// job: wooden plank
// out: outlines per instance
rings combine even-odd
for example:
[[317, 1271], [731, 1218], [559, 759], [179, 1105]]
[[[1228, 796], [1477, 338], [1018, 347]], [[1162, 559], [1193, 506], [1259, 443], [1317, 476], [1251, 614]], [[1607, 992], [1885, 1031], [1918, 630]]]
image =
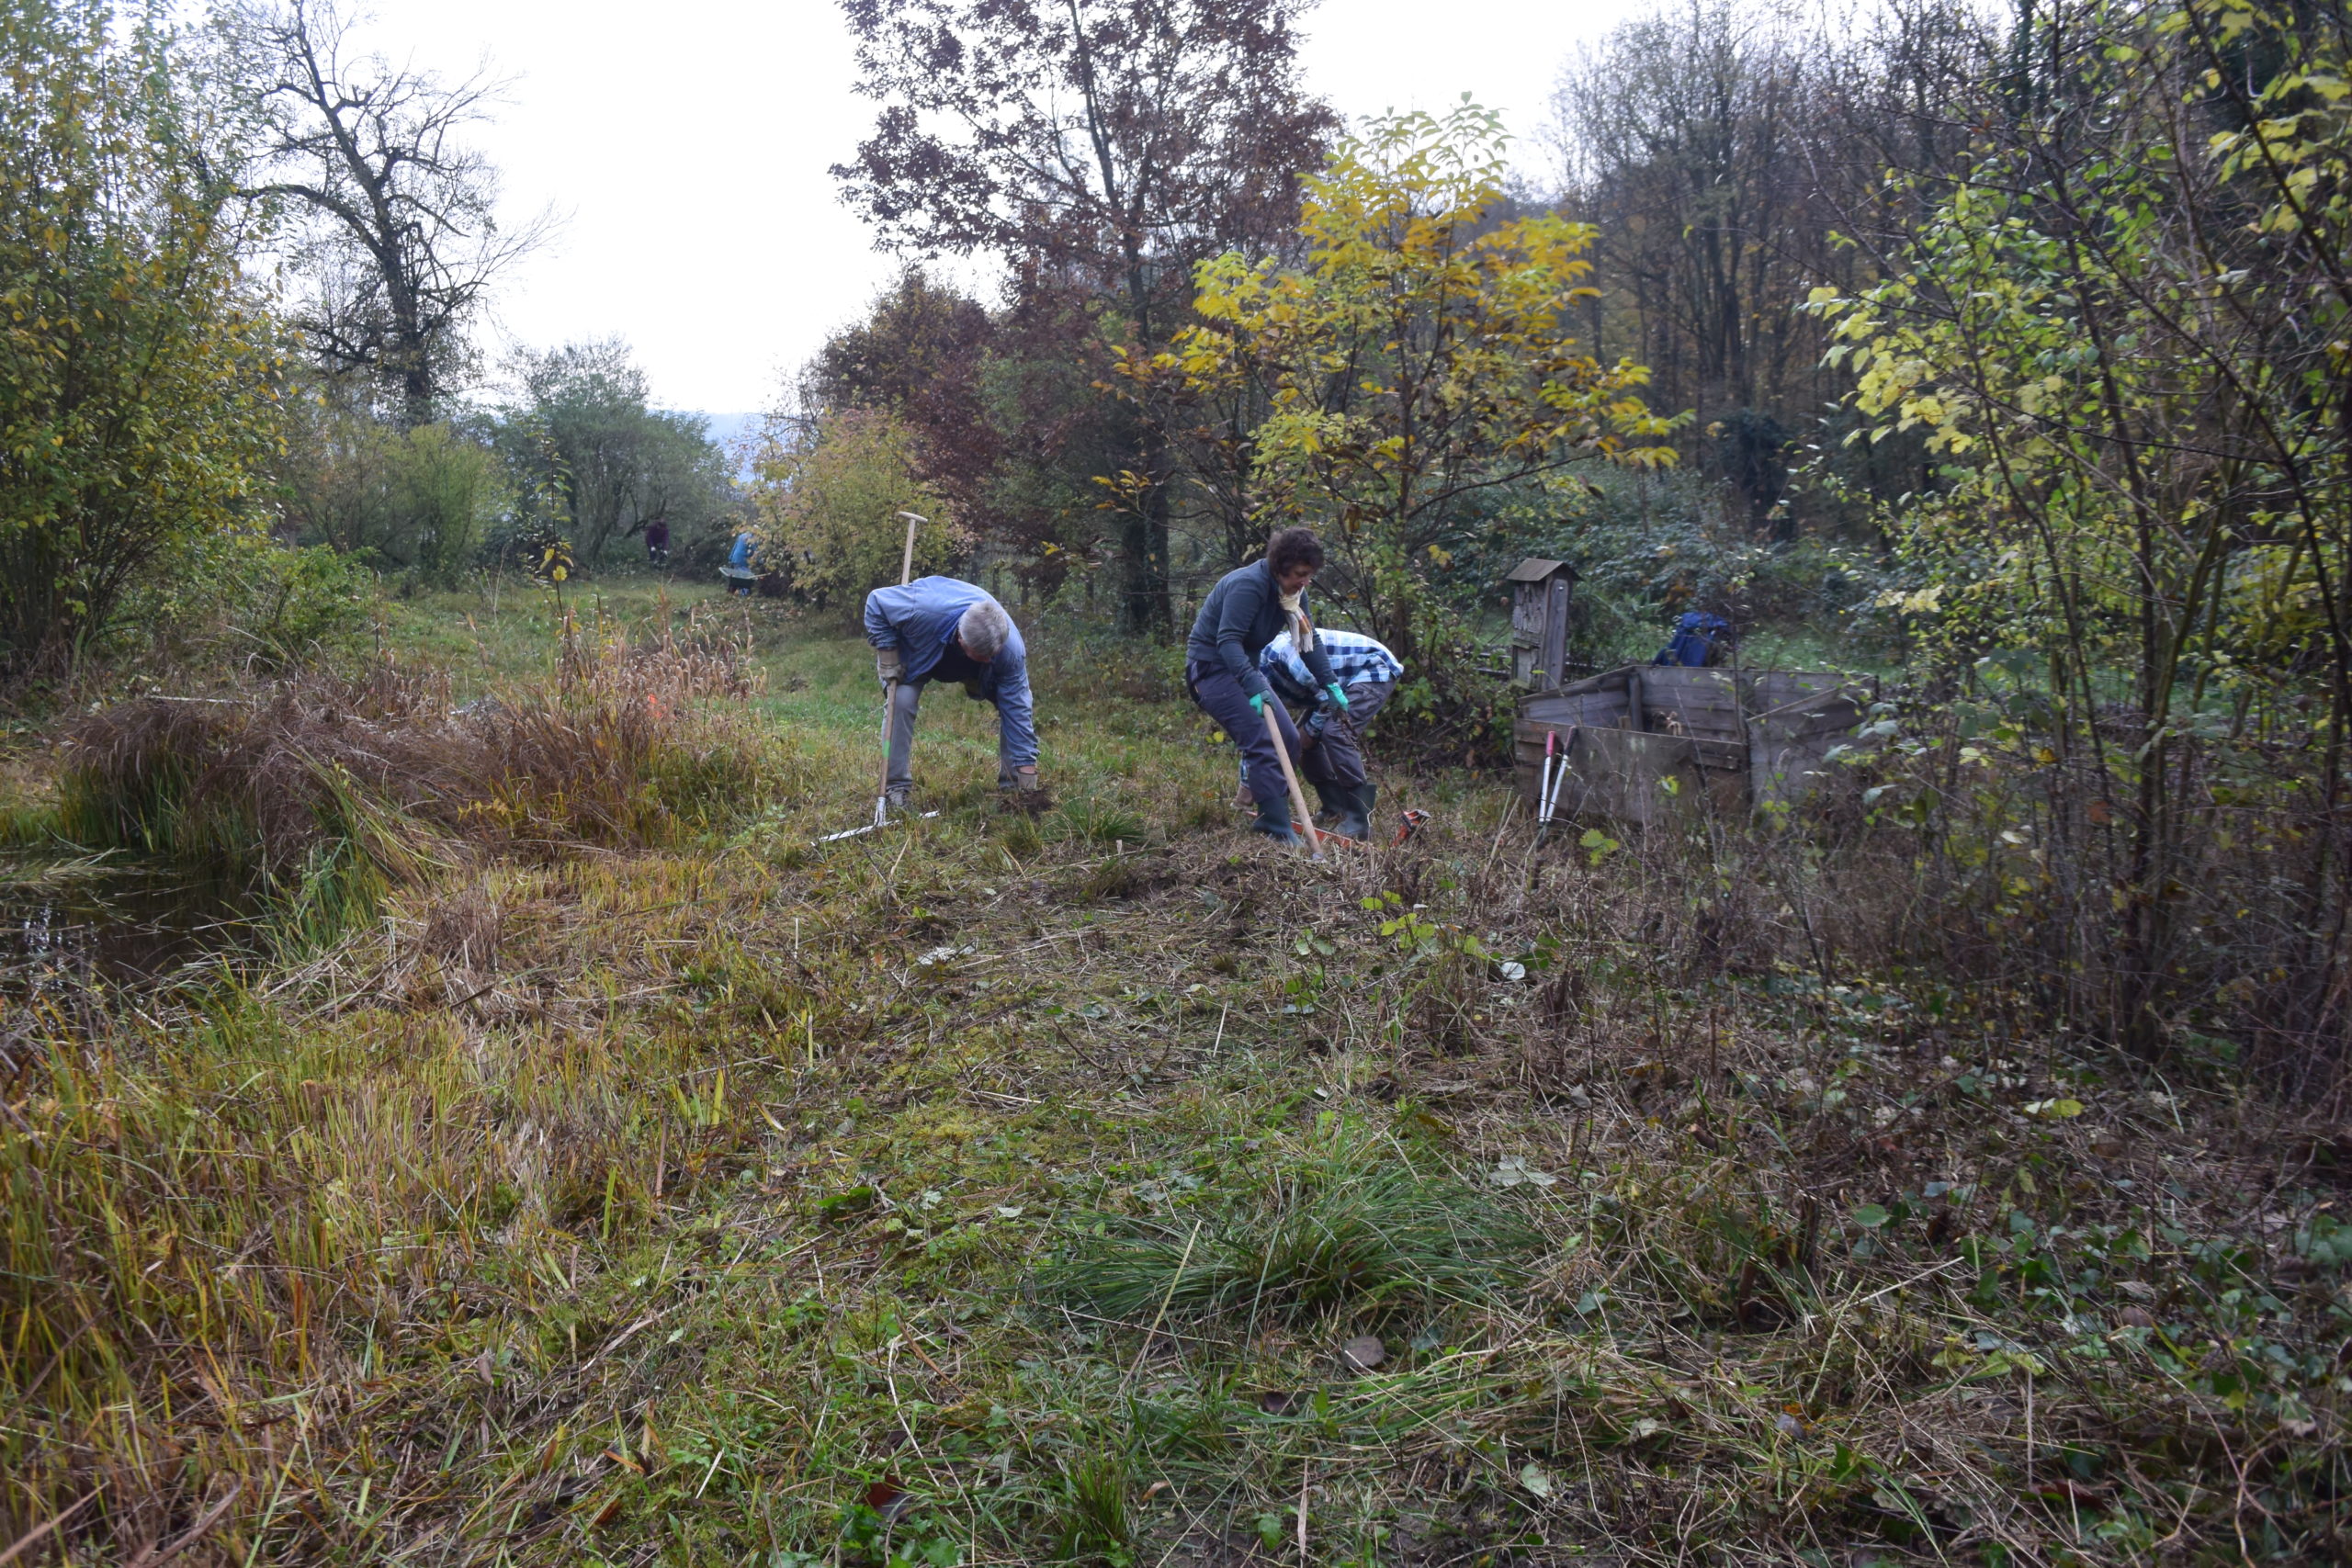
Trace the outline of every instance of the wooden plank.
[[1646, 727], [1652, 732], [1683, 737], [1692, 741], [1694, 760], [1706, 769], [1745, 773], [1748, 766], [1748, 747], [1738, 683], [1730, 671], [1654, 666], [1642, 671]]
[[1601, 728], [1621, 728], [1626, 713], [1623, 685], [1614, 690], [1574, 691], [1566, 689], [1522, 700], [1520, 711], [1521, 723], [1554, 728], [1576, 725]]
[[1760, 715], [1808, 697], [1843, 691], [1865, 705], [1877, 697], [1875, 680], [1825, 671], [1767, 671], [1747, 673], [1746, 697], [1749, 712]]
[[[1688, 740], [1625, 730], [1580, 732], [1570, 758], [1568, 784], [1576, 788], [1576, 808], [1579, 813], [1601, 816], [1643, 827], [1664, 826], [1691, 820], [1706, 808], [1705, 781]], [[1564, 786], [1562, 807], [1566, 807], [1571, 792]]]
[[1565, 649], [1571, 587], [1568, 578], [1555, 577], [1548, 585], [1539, 685], [1556, 688], [1564, 679]]

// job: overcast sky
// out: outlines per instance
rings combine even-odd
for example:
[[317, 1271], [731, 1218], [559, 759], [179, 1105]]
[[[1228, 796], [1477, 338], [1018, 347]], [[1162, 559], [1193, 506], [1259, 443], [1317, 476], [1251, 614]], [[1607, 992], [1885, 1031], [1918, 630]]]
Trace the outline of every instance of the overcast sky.
[[[548, 248], [506, 276], [495, 298], [492, 348], [617, 335], [632, 344], [662, 405], [716, 412], [750, 412], [771, 404], [781, 372], [805, 360], [831, 329], [853, 318], [894, 266], [837, 198], [827, 167], [850, 156], [874, 109], [851, 93], [851, 50], [834, 0], [684, 0], [622, 6], [606, 0], [379, 0], [362, 35], [383, 52], [458, 78], [485, 58], [514, 82], [497, 121], [475, 133], [503, 171], [505, 208], [516, 219], [550, 206], [568, 220]], [[1637, 0], [1326, 0], [1306, 18], [1306, 82], [1351, 117], [1398, 107], [1444, 107], [1465, 90], [1503, 111], [1515, 136], [1535, 131], [1561, 58], [1632, 11]], [[1541, 164], [1538, 148], [1521, 145], [1531, 169]]]

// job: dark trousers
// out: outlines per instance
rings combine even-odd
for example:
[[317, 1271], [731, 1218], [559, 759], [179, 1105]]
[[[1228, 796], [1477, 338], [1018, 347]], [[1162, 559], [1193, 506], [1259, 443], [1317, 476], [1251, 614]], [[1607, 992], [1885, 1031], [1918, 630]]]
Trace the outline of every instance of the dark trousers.
[[1351, 705], [1345, 713], [1331, 716], [1315, 743], [1306, 748], [1302, 771], [1306, 778], [1316, 785], [1351, 789], [1367, 782], [1368, 776], [1361, 747], [1361, 734], [1394, 694], [1393, 682], [1363, 682], [1346, 688]]
[[[1222, 664], [1191, 661], [1185, 671], [1186, 684], [1194, 700], [1236, 742], [1247, 771], [1246, 783], [1261, 809], [1287, 797], [1282, 766], [1263, 717], [1250, 708], [1248, 694]], [[1284, 705], [1270, 694], [1264, 711], [1275, 716], [1284, 746], [1295, 766], [1302, 758], [1299, 734]]]

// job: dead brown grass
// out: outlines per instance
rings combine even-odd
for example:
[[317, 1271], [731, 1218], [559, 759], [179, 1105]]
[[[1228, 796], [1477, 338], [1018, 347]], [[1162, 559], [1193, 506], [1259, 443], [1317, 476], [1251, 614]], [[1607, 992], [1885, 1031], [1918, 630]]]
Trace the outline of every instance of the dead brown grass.
[[756, 801], [777, 750], [736, 712], [757, 689], [759, 674], [728, 647], [572, 637], [564, 640], [554, 682], [509, 687], [453, 710], [445, 677], [379, 663], [352, 680], [315, 674], [278, 682], [250, 696], [142, 697], [105, 709], [66, 733], [57, 821], [62, 836], [92, 848], [125, 848], [166, 858], [247, 896], [287, 895], [323, 863], [352, 857], [392, 880], [409, 880], [435, 840], [547, 855], [580, 846], [641, 847], [703, 829]]

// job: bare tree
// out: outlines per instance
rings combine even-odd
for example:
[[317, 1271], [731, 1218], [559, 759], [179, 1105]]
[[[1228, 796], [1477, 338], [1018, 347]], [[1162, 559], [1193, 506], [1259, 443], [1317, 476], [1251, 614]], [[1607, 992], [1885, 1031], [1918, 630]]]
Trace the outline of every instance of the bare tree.
[[[1784, 504], [1795, 442], [1806, 433], [1824, 438], [1822, 412], [1844, 388], [1843, 372], [1824, 364], [1824, 321], [1800, 308], [1814, 286], [1860, 288], [1925, 216], [1918, 191], [1905, 196], [1883, 177], [1887, 168], [1942, 166], [1964, 144], [1953, 107], [1997, 65], [1997, 31], [1969, 0], [1886, 0], [1849, 8], [1840, 0], [1809, 7], [1777, 0], [1670, 0], [1573, 57], [1560, 75], [1545, 138], [1560, 156], [1566, 208], [1600, 225], [1599, 279], [1610, 302], [1590, 304], [1597, 344], [1617, 335], [1656, 372], [1657, 401], [1698, 412], [1684, 449], [1745, 498], [1752, 527], [1788, 539], [1797, 520]], [[1916, 441], [1839, 450], [1840, 475], [1889, 496], [1921, 483]]]
[[505, 84], [481, 72], [454, 85], [377, 54], [347, 54], [354, 20], [327, 0], [251, 5], [233, 17], [262, 119], [261, 178], [247, 194], [289, 203], [300, 220], [290, 254], [308, 288], [293, 318], [321, 365], [332, 373], [365, 373], [395, 400], [404, 423], [423, 423], [466, 360], [466, 325], [493, 277], [542, 242], [552, 225], [548, 214], [507, 231], [496, 222], [497, 170], [463, 133], [485, 119]]

